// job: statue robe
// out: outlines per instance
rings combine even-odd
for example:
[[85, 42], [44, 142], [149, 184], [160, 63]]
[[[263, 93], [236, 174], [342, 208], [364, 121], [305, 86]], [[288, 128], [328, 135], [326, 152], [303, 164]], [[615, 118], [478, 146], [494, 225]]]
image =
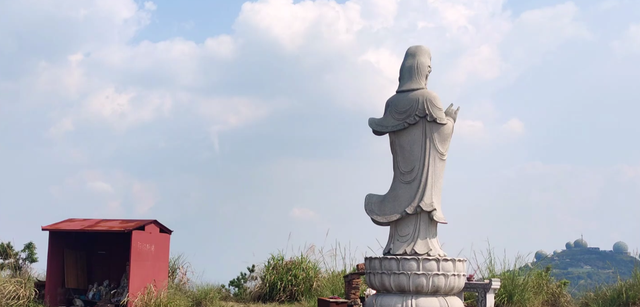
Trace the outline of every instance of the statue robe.
[[374, 223], [381, 226], [390, 226], [389, 240], [383, 252], [384, 255], [414, 255], [447, 256], [442, 250], [437, 238], [437, 223], [446, 223], [441, 207], [441, 194], [443, 177], [447, 153], [453, 132], [454, 120], [445, 116], [440, 102], [436, 94], [426, 89], [426, 81], [430, 68], [430, 56], [417, 54], [411, 57], [410, 48], [401, 69], [399, 90], [386, 102], [384, 116], [378, 119], [374, 118], [369, 119], [369, 125], [375, 135], [389, 135], [390, 145], [393, 158], [393, 170], [394, 174], [390, 190], [384, 195], [368, 194], [365, 199], [365, 210]]

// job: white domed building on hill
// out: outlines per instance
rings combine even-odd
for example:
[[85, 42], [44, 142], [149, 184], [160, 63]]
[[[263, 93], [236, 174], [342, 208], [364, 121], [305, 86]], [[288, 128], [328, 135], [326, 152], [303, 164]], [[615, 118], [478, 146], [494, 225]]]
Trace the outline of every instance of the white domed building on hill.
[[573, 248], [588, 248], [588, 243], [582, 238], [578, 239], [576, 239], [573, 243]]
[[540, 250], [535, 253], [534, 257], [536, 261], [539, 261], [549, 256], [545, 251], [541, 250]]
[[[622, 241], [615, 242], [612, 247], [612, 250], [602, 250], [598, 247], [590, 247], [587, 241], [581, 236], [581, 237], [572, 242], [570, 241], [565, 244], [565, 250], [557, 249], [550, 253], [548, 253], [543, 250], [539, 250], [535, 253], [534, 258], [535, 261], [540, 261], [546, 258], [550, 258], [557, 259], [557, 257], [563, 257], [563, 252], [571, 250], [570, 254], [571, 253], [575, 253], [581, 250], [585, 250], [585, 252], [597, 252], [612, 253], [616, 254], [632, 256], [626, 243]], [[633, 255], [634, 258], [640, 259], [640, 257]]]
[[[581, 237], [572, 242], [570, 241], [565, 244], [565, 250], [557, 249], [550, 253], [548, 253], [543, 250], [538, 250], [535, 254], [533, 260], [537, 262], [547, 258], [558, 259], [558, 257], [562, 257], [564, 251], [571, 250], [570, 254], [577, 253], [581, 253], [580, 250], [584, 250], [586, 252], [596, 252], [611, 253], [631, 256], [628, 245], [622, 241], [615, 242], [612, 247], [612, 250], [602, 250], [598, 247], [590, 247], [587, 241], [581, 236]], [[634, 258], [640, 259], [640, 257], [634, 256]]]
[[624, 254], [629, 255], [629, 251], [628, 246], [625, 242], [621, 241], [619, 241], [614, 244], [612, 249], [614, 253]]

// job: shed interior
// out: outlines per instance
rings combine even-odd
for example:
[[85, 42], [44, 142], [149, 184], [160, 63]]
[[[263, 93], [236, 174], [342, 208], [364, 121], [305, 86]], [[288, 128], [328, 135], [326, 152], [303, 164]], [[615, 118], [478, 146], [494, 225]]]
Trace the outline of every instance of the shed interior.
[[52, 239], [58, 243], [50, 256], [62, 260], [52, 263], [58, 263], [59, 268], [52, 270], [60, 273], [54, 282], [59, 283], [58, 302], [62, 306], [74, 306], [74, 299], [80, 299], [85, 307], [95, 306], [100, 300], [106, 298], [117, 307], [123, 293], [126, 296], [129, 278], [129, 266], [131, 247], [131, 233], [87, 232], [51, 232]]

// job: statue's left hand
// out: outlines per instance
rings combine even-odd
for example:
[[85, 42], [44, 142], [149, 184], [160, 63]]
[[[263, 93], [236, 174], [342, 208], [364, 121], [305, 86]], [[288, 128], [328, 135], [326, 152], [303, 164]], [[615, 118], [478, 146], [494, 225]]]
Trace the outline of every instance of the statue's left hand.
[[458, 113], [460, 109], [460, 107], [457, 107], [454, 111], [453, 108], [454, 104], [450, 104], [448, 108], [445, 111], [445, 115], [453, 119], [454, 123], [456, 122]]

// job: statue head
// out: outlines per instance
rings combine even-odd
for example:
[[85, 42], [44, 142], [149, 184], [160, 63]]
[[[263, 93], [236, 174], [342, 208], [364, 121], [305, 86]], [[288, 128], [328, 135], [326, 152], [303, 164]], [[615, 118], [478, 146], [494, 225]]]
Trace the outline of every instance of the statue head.
[[409, 47], [405, 54], [400, 70], [399, 81], [399, 85], [396, 92], [402, 92], [422, 89], [426, 89], [428, 77], [431, 71], [431, 54], [429, 49], [424, 46], [417, 45]]

